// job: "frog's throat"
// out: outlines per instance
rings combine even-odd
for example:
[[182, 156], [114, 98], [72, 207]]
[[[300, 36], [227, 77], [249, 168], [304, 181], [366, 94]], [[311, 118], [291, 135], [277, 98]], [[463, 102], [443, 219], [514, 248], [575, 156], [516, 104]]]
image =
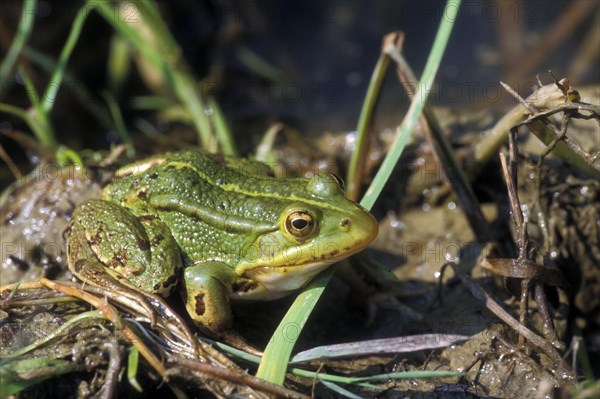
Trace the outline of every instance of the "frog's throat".
[[294, 266], [266, 267], [259, 267], [246, 272], [245, 276], [259, 285], [255, 290], [234, 295], [234, 299], [239, 300], [261, 300], [276, 299], [286, 295], [302, 287], [316, 276], [320, 272], [337, 260], [328, 261]]
[[[247, 278], [257, 283], [268, 292], [272, 291], [273, 295], [268, 296], [275, 298], [302, 287], [320, 272], [325, 269], [330, 265], [348, 257], [364, 249], [371, 240], [365, 240], [364, 243], [353, 246], [352, 249], [344, 248], [341, 252], [337, 247], [315, 258], [301, 258], [296, 262], [290, 261], [289, 257], [280, 254], [272, 259], [265, 261], [258, 261], [251, 264], [239, 264], [236, 268], [236, 274], [241, 277]], [[248, 295], [248, 299], [253, 295]]]

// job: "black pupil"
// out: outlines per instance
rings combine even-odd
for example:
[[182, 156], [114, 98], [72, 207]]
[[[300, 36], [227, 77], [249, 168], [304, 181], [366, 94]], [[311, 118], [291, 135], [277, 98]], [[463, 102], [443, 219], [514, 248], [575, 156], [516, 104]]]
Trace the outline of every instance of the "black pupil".
[[305, 219], [297, 218], [299, 219], [295, 219], [292, 221], [292, 225], [295, 229], [299, 230], [302, 230], [308, 226], [308, 221], [304, 220]]

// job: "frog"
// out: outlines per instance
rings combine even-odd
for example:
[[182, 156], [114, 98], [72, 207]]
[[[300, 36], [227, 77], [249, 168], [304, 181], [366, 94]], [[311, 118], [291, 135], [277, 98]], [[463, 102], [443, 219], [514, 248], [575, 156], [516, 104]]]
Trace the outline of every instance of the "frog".
[[339, 177], [321, 171], [310, 177], [274, 177], [258, 162], [191, 150], [157, 156], [126, 166], [115, 173], [115, 179], [104, 187], [101, 198], [88, 200], [75, 207], [67, 236], [67, 258], [70, 272], [84, 283], [116, 291], [118, 295], [138, 301], [152, 313], [152, 307], [148, 305], [148, 294], [166, 297], [179, 290], [187, 312], [195, 324], [209, 336], [219, 338], [235, 336], [231, 301], [277, 299], [300, 289], [327, 267], [366, 248], [378, 234], [378, 223], [371, 213], [358, 204], [346, 198]]

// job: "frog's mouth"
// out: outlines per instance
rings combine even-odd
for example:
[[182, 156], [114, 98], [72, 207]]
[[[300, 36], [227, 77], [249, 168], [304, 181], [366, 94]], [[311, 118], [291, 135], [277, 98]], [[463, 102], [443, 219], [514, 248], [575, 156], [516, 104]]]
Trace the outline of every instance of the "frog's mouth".
[[310, 281], [320, 272], [338, 260], [329, 260], [327, 261], [288, 266], [258, 266], [244, 273], [245, 277], [258, 285], [254, 289], [243, 292], [234, 293], [234, 299], [265, 300], [276, 299], [286, 295], [302, 287]]
[[257, 284], [252, 290], [234, 293], [234, 299], [266, 300], [277, 299], [304, 286], [318, 274], [332, 264], [342, 260], [362, 250], [369, 244], [371, 240], [365, 240], [364, 245], [354, 245], [351, 249], [345, 248], [341, 251], [336, 247], [318, 257], [306, 259], [303, 263], [294, 263], [289, 254], [285, 255], [280, 255], [268, 262], [259, 262], [246, 266], [238, 265], [237, 274]]

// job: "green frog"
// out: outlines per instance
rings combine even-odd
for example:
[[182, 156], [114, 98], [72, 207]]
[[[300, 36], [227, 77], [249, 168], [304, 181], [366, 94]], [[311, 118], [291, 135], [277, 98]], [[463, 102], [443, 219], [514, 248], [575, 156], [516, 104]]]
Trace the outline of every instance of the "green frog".
[[239, 160], [197, 151], [191, 151], [155, 157], [126, 167], [117, 172], [115, 181], [105, 187], [102, 199], [88, 200], [77, 207], [73, 215], [67, 240], [68, 261], [71, 272], [86, 283], [112, 290], [123, 296], [146, 303], [144, 293], [167, 296], [179, 286], [190, 316], [209, 336], [220, 337], [231, 331], [233, 322], [230, 300], [266, 300], [278, 298], [300, 288], [328, 266], [365, 248], [377, 235], [378, 225], [373, 216], [359, 205], [347, 199], [337, 178], [331, 174], [319, 173], [312, 178], [277, 178], [269, 176], [257, 161]]

